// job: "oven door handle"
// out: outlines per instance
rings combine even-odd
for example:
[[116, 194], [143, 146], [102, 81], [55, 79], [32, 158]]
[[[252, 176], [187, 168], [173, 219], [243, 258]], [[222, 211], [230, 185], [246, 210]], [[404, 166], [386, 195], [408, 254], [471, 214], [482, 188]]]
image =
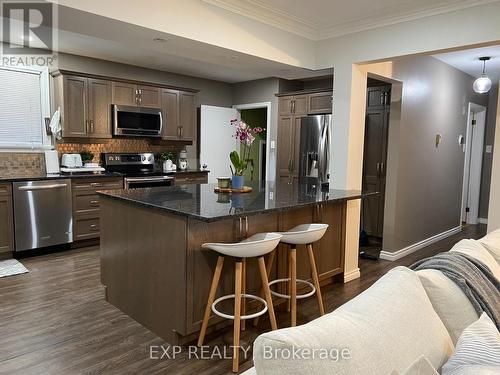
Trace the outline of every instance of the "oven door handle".
[[125, 178], [125, 182], [127, 183], [144, 182], [142, 183], [153, 182], [157, 182], [169, 180], [173, 180], [174, 178], [170, 176], [161, 176], [161, 177], [141, 178]]

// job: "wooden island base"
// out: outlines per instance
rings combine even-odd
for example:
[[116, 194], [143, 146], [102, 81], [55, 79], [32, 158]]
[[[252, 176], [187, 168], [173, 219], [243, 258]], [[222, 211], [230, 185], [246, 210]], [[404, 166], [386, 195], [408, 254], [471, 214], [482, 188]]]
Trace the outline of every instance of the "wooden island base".
[[[347, 200], [338, 200], [282, 210], [274, 210], [246, 216], [241, 214], [218, 220], [204, 221], [188, 215], [176, 214], [114, 197], [101, 195], [101, 279], [106, 288], [106, 300], [171, 344], [183, 344], [196, 339], [199, 332], [217, 258], [216, 252], [200, 249], [204, 242], [235, 242], [247, 236], [260, 232], [286, 231], [296, 225], [315, 222], [328, 223], [330, 227], [321, 241], [313, 246], [321, 284], [333, 283], [336, 276], [343, 273], [346, 204]], [[234, 260], [226, 258], [217, 296], [234, 293]], [[249, 260], [247, 268], [246, 291], [252, 294], [259, 294], [261, 285], [257, 261]], [[308, 256], [305, 246], [297, 246], [297, 278], [311, 279]], [[287, 251], [278, 251], [269, 279], [284, 278], [287, 274]], [[215, 316], [210, 318], [209, 332], [232, 323]], [[222, 305], [231, 314], [231, 305]], [[257, 307], [250, 305], [248, 311]]]

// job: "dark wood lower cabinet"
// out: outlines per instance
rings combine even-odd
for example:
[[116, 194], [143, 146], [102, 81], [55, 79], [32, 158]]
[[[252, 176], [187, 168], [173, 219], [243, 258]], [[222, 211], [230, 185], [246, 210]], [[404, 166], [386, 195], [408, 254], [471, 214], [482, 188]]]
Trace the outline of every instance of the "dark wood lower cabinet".
[[[101, 200], [101, 281], [106, 287], [106, 299], [111, 303], [152, 331], [172, 344], [187, 342], [195, 338], [200, 327], [218, 254], [214, 251], [201, 249], [201, 245], [206, 242], [235, 242], [241, 239], [237, 218], [207, 222], [156, 210], [103, 196]], [[298, 224], [322, 221], [331, 225], [322, 241], [313, 246], [322, 284], [334, 282], [334, 277], [343, 273], [344, 260], [345, 216], [346, 202], [330, 202], [321, 205], [276, 212], [265, 213], [248, 217], [248, 236], [259, 232], [284, 231]], [[217, 296], [234, 293], [234, 260], [226, 257]], [[256, 258], [247, 260], [247, 293], [259, 294], [261, 285]], [[287, 273], [286, 248], [280, 244], [270, 279], [286, 277]], [[308, 257], [304, 245], [297, 248], [298, 267], [297, 274], [299, 278], [311, 279]], [[210, 320], [209, 332], [231, 322], [213, 315]], [[249, 304], [249, 310], [257, 307]], [[221, 307], [231, 310], [230, 305]]]
[[12, 196], [12, 189], [11, 184], [0, 184], [0, 259], [4, 258], [11, 257], [14, 249], [14, 234], [13, 219]]
[[123, 189], [123, 178], [119, 177], [101, 178], [79, 180], [77, 179], [72, 181], [73, 207], [73, 238], [74, 242], [92, 239], [99, 239], [100, 235], [100, 227], [99, 223], [100, 209], [100, 200], [97, 191], [101, 190], [116, 189]]

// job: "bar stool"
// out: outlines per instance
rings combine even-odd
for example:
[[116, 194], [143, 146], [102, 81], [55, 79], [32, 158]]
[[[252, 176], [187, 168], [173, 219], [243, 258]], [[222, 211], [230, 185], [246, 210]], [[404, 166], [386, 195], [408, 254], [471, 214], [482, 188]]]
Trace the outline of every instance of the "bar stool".
[[[232, 368], [233, 372], [237, 372], [239, 365], [239, 354], [240, 326], [241, 320], [252, 319], [265, 314], [268, 310], [272, 329], [276, 331], [277, 327], [269, 284], [264, 256], [274, 250], [279, 243], [282, 236], [280, 233], [258, 233], [238, 243], [204, 243], [201, 248], [214, 250], [220, 254], [218, 258], [216, 267], [212, 281], [198, 342], [198, 347], [202, 346], [208, 325], [211, 310], [217, 315], [224, 318], [234, 320], [233, 347], [233, 363]], [[260, 297], [242, 292], [245, 282], [245, 266], [246, 258], [254, 258], [258, 258], [259, 268], [260, 274], [266, 300]], [[221, 274], [225, 256], [236, 257], [235, 270], [235, 293], [230, 295], [223, 296], [214, 301]], [[264, 305], [263, 309], [253, 314], [245, 315], [245, 299], [251, 299], [259, 301]], [[217, 304], [228, 299], [234, 299], [234, 315], [225, 314], [217, 310]]]
[[[289, 300], [289, 309], [291, 312], [291, 326], [296, 326], [297, 306], [297, 299], [304, 299], [316, 294], [321, 316], [325, 314], [317, 269], [314, 257], [312, 244], [318, 241], [322, 238], [329, 226], [328, 224], [316, 223], [310, 224], [301, 224], [285, 232], [281, 232], [282, 235], [281, 242], [290, 246], [289, 251], [289, 273], [288, 278], [274, 280], [269, 283], [269, 287], [275, 284], [285, 282], [289, 283], [289, 294], [282, 294], [271, 290], [271, 294]], [[297, 279], [296, 272], [296, 245], [306, 245], [307, 249], [312, 277], [314, 285], [305, 280]], [[297, 284], [307, 284], [311, 288], [310, 292], [299, 295], [297, 295]], [[268, 271], [272, 266], [272, 261], [274, 257], [271, 254], [271, 258], [268, 264]]]

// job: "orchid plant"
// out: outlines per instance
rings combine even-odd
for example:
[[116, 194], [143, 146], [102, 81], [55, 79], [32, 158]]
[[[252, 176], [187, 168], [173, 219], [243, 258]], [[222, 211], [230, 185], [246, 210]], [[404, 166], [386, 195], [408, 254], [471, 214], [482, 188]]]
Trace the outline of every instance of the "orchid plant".
[[241, 155], [236, 151], [232, 151], [230, 154], [230, 158], [233, 168], [231, 168], [233, 174], [241, 177], [247, 168], [247, 161], [250, 156], [251, 147], [257, 135], [266, 129], [260, 127], [256, 127], [252, 128], [243, 121], [239, 121], [236, 119], [230, 120], [230, 124], [236, 128], [236, 133], [232, 136], [237, 139], [240, 143], [242, 145], [241, 150]]

